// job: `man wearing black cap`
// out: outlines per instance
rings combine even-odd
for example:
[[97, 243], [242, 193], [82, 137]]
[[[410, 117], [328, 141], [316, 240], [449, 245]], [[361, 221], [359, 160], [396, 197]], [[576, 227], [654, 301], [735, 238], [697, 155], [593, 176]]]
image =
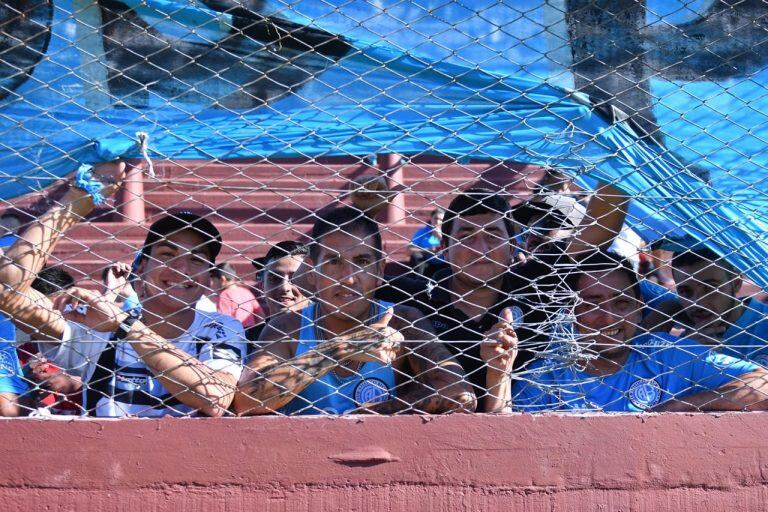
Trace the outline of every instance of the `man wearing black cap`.
[[[0, 262], [0, 310], [12, 316], [17, 326], [56, 349], [47, 351], [46, 356], [55, 362], [66, 361], [65, 370], [78, 370], [84, 377], [84, 408], [88, 413], [99, 416], [223, 415], [229, 406], [242, 368], [242, 358], [245, 347], [242, 326], [235, 320], [223, 315], [196, 312], [194, 307], [209, 281], [208, 273], [222, 247], [220, 232], [207, 220], [188, 212], [167, 215], [152, 224], [140, 254], [136, 287], [142, 306], [143, 317], [132, 316], [97, 292], [76, 287], [53, 302], [29, 287], [61, 236], [94, 209], [92, 194], [73, 186], [55, 207], [31, 224]], [[125, 163], [115, 162], [96, 166], [93, 173], [105, 184], [100, 193], [107, 198], [117, 190], [125, 174]]]

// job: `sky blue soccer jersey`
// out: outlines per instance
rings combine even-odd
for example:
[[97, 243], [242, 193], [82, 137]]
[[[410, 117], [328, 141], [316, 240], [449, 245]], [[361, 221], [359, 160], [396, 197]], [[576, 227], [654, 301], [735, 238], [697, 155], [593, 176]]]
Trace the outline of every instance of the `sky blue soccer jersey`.
[[647, 279], [639, 279], [639, 288], [645, 307], [645, 315], [651, 310], [657, 309], [663, 302], [672, 301], [678, 301], [679, 299], [676, 293], [662, 286]]
[[[341, 377], [332, 372], [316, 379], [279, 411], [283, 414], [311, 415], [320, 414], [342, 415], [355, 410], [365, 403], [382, 402], [396, 397], [396, 378], [392, 366], [374, 362], [366, 362], [350, 377]], [[301, 311], [302, 318], [300, 333], [295, 355], [298, 356], [314, 349], [321, 341], [321, 337], [317, 334], [314, 322], [316, 303], [312, 303]], [[375, 317], [379, 318], [393, 304], [379, 300]]]
[[710, 347], [687, 341], [681, 341], [671, 335], [656, 333], [637, 336], [632, 343], [632, 351], [622, 369], [614, 374], [600, 377], [589, 374], [561, 361], [546, 359], [536, 360], [515, 384], [512, 394], [513, 407], [520, 412], [570, 411], [642, 412], [671, 399], [717, 388], [746, 373], [756, 370], [757, 366], [749, 362], [720, 353]]
[[723, 336], [723, 342], [726, 346], [721, 351], [725, 354], [749, 360], [764, 367], [768, 367], [768, 305], [754, 299], [752, 299], [745, 304], [745, 311], [734, 324], [727, 329]]
[[26, 392], [28, 388], [22, 377], [22, 372], [15, 344], [16, 333], [14, 323], [7, 317], [0, 314], [0, 393], [11, 393], [22, 394]]

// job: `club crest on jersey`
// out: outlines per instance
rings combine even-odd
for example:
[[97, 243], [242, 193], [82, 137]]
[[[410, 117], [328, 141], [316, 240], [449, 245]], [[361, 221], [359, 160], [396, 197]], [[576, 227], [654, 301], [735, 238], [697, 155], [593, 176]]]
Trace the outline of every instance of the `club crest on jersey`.
[[648, 409], [658, 404], [661, 398], [661, 388], [655, 380], [651, 379], [642, 379], [634, 382], [630, 387], [628, 394], [629, 399], [633, 405], [640, 409]]
[[374, 403], [386, 401], [390, 398], [389, 388], [383, 380], [376, 378], [367, 378], [358, 383], [354, 390], [353, 394], [355, 402], [360, 403]]

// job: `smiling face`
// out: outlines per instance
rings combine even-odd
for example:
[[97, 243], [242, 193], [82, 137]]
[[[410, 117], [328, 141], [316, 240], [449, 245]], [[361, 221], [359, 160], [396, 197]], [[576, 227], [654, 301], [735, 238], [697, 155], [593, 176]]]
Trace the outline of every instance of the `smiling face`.
[[152, 245], [149, 257], [143, 259], [139, 265], [138, 272], [142, 279], [142, 291], [141, 298], [142, 306], [159, 315], [175, 313], [185, 309], [193, 310], [197, 301], [210, 285], [209, 271], [211, 266], [208, 253], [202, 246], [206, 239], [200, 234], [188, 229], [167, 236]]
[[715, 338], [723, 335], [730, 324], [735, 321], [740, 309], [737, 294], [742, 284], [741, 278], [735, 274], [709, 261], [702, 260], [697, 262], [673, 268], [674, 277], [677, 284], [677, 292], [680, 298], [684, 311], [691, 321], [695, 330], [699, 332]]
[[508, 269], [511, 262], [512, 248], [508, 231], [503, 216], [496, 213], [485, 213], [476, 215], [455, 218], [451, 226], [451, 232], [443, 239], [444, 253], [447, 261], [451, 266], [455, 277], [474, 286], [486, 284], [502, 277]]
[[305, 258], [301, 255], [293, 255], [271, 260], [265, 267], [263, 283], [264, 290], [271, 316], [283, 311], [298, 311], [307, 305], [308, 301], [294, 281], [294, 275], [302, 265]]
[[362, 233], [350, 233], [334, 232], [325, 235], [318, 241], [319, 247], [314, 264], [314, 270], [309, 277], [310, 283], [316, 291], [316, 297], [323, 305], [326, 314], [347, 319], [354, 319], [364, 321], [368, 319], [370, 307], [375, 290], [381, 283], [384, 261], [379, 258], [376, 249], [366, 241], [366, 235]]
[[605, 358], [610, 358], [622, 353], [627, 349], [627, 345], [635, 335], [642, 316], [642, 304], [633, 294], [632, 281], [625, 270], [612, 270], [608, 271], [583, 274], [578, 281], [577, 290], [580, 301], [575, 310], [578, 331], [582, 336], [580, 343], [588, 345], [590, 349]]

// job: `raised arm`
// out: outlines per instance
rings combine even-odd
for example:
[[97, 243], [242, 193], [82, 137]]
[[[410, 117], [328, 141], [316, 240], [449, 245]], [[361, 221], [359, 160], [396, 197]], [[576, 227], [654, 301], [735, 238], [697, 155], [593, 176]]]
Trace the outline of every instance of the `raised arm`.
[[[37, 274], [43, 267], [58, 241], [76, 224], [92, 211], [94, 204], [91, 196], [83, 190], [71, 187], [59, 203], [29, 225], [21, 234], [16, 241], [0, 258], [0, 311], [5, 313], [24, 331], [33, 334], [40, 339], [59, 340], [63, 335], [65, 323], [61, 315], [53, 309], [49, 300], [38, 292], [30, 288]], [[107, 197], [115, 193], [121, 184], [125, 174], [126, 164], [121, 161], [96, 165], [93, 174], [109, 184], [102, 189], [102, 194]]]
[[572, 258], [577, 260], [597, 248], [606, 248], [616, 237], [620, 232], [624, 223], [629, 203], [629, 196], [614, 186], [607, 184], [600, 184], [588, 203], [585, 216], [568, 245], [567, 252]]

